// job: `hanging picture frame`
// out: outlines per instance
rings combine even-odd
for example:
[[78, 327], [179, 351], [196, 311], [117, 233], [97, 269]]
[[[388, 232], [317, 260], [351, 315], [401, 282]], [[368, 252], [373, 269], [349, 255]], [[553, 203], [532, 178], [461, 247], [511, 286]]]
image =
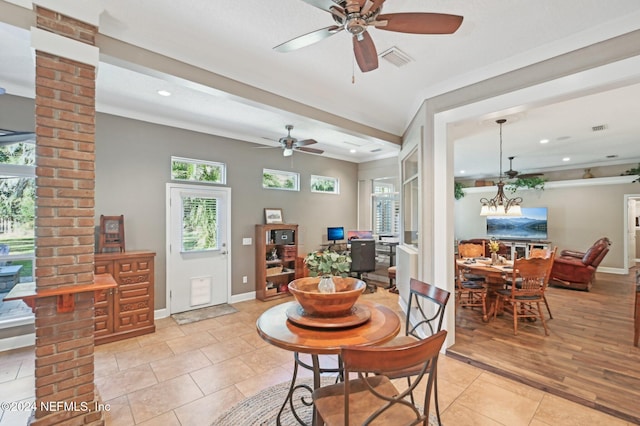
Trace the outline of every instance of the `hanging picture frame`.
[[283, 213], [281, 208], [265, 208], [264, 211], [265, 219], [265, 223], [268, 224], [280, 224], [284, 223], [283, 218]]

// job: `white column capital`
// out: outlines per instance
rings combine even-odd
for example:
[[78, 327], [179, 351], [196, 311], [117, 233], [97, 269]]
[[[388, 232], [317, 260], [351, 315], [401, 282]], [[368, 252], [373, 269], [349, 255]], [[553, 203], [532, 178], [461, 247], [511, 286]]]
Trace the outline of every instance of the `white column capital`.
[[97, 68], [99, 61], [99, 50], [97, 47], [47, 31], [33, 27], [31, 29], [31, 47], [37, 50], [62, 57], [93, 66]]

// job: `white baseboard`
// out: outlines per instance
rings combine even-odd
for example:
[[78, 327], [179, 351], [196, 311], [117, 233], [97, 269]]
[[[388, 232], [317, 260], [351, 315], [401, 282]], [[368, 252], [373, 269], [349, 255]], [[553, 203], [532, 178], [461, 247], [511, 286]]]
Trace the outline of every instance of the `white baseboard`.
[[231, 298], [230, 303], [236, 303], [250, 300], [254, 300], [256, 297], [256, 293], [254, 290], [253, 292], [249, 292], [241, 294], [236, 295], [232, 295]]
[[35, 333], [28, 334], [0, 339], [0, 352], [24, 347], [33, 346], [35, 345]]
[[628, 274], [628, 271], [623, 268], [602, 267], [598, 267], [596, 272], [601, 272], [613, 274], [617, 274], [624, 275]]
[[169, 316], [168, 311], [168, 309], [164, 308], [160, 309], [154, 310], [154, 319], [160, 319], [165, 318]]

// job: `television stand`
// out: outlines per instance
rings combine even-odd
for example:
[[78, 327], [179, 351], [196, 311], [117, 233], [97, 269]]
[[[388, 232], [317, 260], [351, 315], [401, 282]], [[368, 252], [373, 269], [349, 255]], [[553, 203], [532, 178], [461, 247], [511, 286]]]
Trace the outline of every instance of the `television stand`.
[[549, 249], [551, 245], [551, 241], [528, 240], [506, 239], [497, 240], [506, 246], [510, 249], [510, 259], [528, 257], [531, 248], [536, 248]]

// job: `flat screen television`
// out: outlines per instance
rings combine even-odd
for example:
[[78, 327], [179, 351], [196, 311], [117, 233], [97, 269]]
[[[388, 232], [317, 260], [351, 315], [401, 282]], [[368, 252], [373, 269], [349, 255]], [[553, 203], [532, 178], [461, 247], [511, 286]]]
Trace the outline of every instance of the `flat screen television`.
[[345, 236], [344, 227], [328, 227], [327, 230], [327, 240], [335, 242], [340, 240], [344, 240]]
[[547, 229], [548, 220], [546, 207], [528, 208], [521, 207], [522, 216], [486, 216], [487, 229], [487, 236], [499, 239], [545, 240], [548, 238]]

